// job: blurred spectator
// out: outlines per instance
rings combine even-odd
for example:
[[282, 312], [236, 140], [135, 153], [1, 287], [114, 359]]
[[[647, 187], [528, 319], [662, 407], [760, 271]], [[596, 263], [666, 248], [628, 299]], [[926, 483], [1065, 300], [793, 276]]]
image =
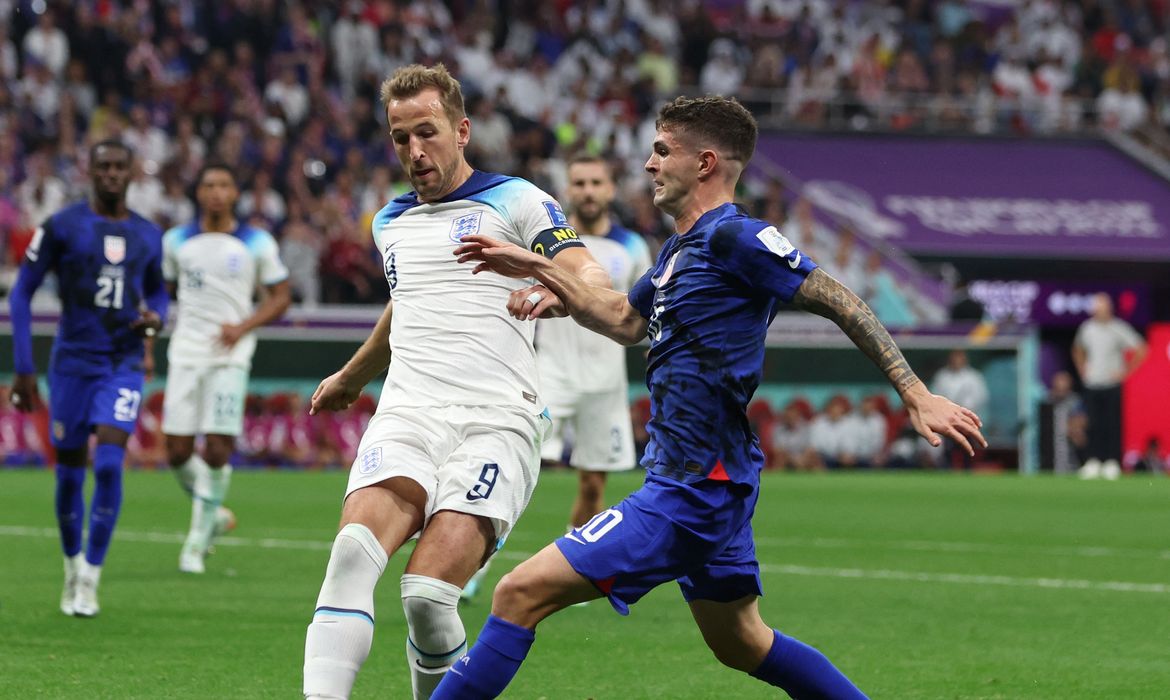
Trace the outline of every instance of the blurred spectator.
[[887, 460], [886, 452], [889, 423], [882, 409], [882, 400], [876, 396], [868, 396], [862, 399], [859, 410], [854, 418], [856, 425], [856, 455], [860, 466], [883, 468]]
[[32, 156], [29, 160], [29, 176], [17, 190], [17, 202], [25, 221], [32, 227], [39, 227], [47, 218], [65, 205], [68, 195], [65, 183], [53, 173], [50, 159], [47, 153], [41, 152]]
[[1075, 367], [1085, 388], [1084, 397], [1089, 433], [1088, 458], [1079, 471], [1080, 478], [1098, 478], [1115, 479], [1120, 476], [1121, 440], [1121, 386], [1127, 376], [1142, 363], [1147, 351], [1146, 343], [1130, 324], [1114, 316], [1112, 299], [1107, 293], [1094, 294], [1092, 305], [1092, 316], [1079, 325], [1071, 351]]
[[44, 9], [39, 16], [35, 26], [26, 33], [23, 40], [22, 47], [26, 60], [34, 60], [47, 68], [55, 79], [62, 77], [70, 55], [69, 42], [64, 32], [56, 26], [56, 22], [53, 9]]
[[287, 212], [285, 200], [281, 194], [272, 187], [271, 176], [266, 170], [260, 170], [255, 173], [250, 187], [242, 193], [237, 208], [238, 214], [247, 219], [257, 216], [264, 222], [263, 229], [274, 230], [285, 220]]
[[1165, 476], [1170, 465], [1170, 459], [1162, 451], [1159, 440], [1156, 436], [1151, 436], [1147, 441], [1145, 450], [1138, 455], [1134, 455], [1132, 462], [1128, 466], [1130, 471], [1148, 473], [1152, 476]]
[[[948, 398], [954, 402], [980, 415], [985, 413], [989, 397], [988, 386], [981, 372], [970, 366], [966, 352], [961, 349], [954, 349], [949, 353], [946, 365], [935, 374], [930, 387], [932, 392]], [[962, 446], [948, 438], [944, 438], [942, 449], [943, 467], [952, 469], [958, 467], [969, 471], [972, 466], [972, 458]]]
[[12, 405], [10, 386], [0, 384], [0, 464], [7, 466], [24, 466], [45, 464], [49, 462], [45, 450], [48, 441], [43, 439], [38, 428], [38, 420], [47, 420], [47, 414], [43, 409], [34, 414], [26, 414], [19, 411]]
[[822, 413], [812, 420], [809, 431], [809, 441], [818, 458], [818, 466], [832, 468], [851, 468], [859, 466], [856, 426], [850, 415], [851, 405], [845, 396], [835, 396], [828, 401]]
[[874, 250], [868, 255], [865, 267], [866, 284], [864, 288], [864, 299], [881, 322], [888, 327], [899, 328], [910, 327], [916, 324], [917, 318], [904, 293], [900, 288], [889, 270], [885, 268], [883, 259], [878, 251]]
[[290, 285], [294, 299], [306, 307], [317, 307], [321, 298], [319, 264], [324, 248], [323, 243], [305, 219], [304, 213], [298, 200], [292, 200], [288, 219], [285, 224], [280, 237], [280, 258], [289, 270]]
[[810, 441], [810, 429], [808, 421], [798, 404], [790, 403], [783, 411], [773, 427], [772, 438], [772, 467], [779, 469], [805, 471], [813, 469], [822, 464]]
[[1083, 461], [1081, 454], [1087, 444], [1085, 431], [1086, 423], [1083, 402], [1074, 390], [1073, 377], [1067, 372], [1061, 371], [1053, 375], [1051, 386], [1047, 400], [1052, 410], [1053, 452], [1053, 472], [1059, 474], [1072, 473]]
[[962, 322], [983, 322], [986, 318], [986, 311], [983, 303], [972, 297], [969, 288], [968, 281], [960, 278], [956, 283], [952, 294], [949, 311], [949, 317], [951, 321]]

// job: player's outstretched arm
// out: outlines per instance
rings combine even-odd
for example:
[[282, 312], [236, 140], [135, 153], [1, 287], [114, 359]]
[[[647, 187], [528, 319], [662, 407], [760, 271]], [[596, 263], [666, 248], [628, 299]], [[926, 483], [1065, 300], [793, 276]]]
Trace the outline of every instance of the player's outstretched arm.
[[980, 431], [982, 422], [973, 411], [955, 404], [944, 397], [930, 393], [911, 368], [893, 339], [868, 306], [850, 290], [818, 267], [812, 271], [798, 289], [793, 299], [793, 305], [829, 319], [836, 323], [862, 352], [874, 362], [898, 392], [909, 412], [911, 421], [918, 433], [936, 447], [941, 441], [938, 435], [945, 435], [964, 447], [970, 455], [974, 452], [970, 440], [984, 447], [988, 444]]
[[387, 305], [367, 340], [363, 343], [342, 369], [322, 381], [312, 396], [310, 404], [310, 414], [316, 414], [322, 411], [342, 410], [350, 406], [358, 397], [365, 386], [389, 366], [391, 350], [389, 337], [393, 306], [392, 300]]
[[[625, 345], [634, 345], [646, 337], [647, 321], [629, 302], [625, 294], [603, 287], [590, 284], [564, 267], [542, 256], [510, 243], [483, 236], [474, 235], [461, 238], [463, 244], [454, 251], [460, 263], [477, 262], [474, 273], [490, 271], [509, 277], [520, 279], [534, 277], [558, 297], [565, 310], [581, 325]], [[508, 306], [510, 313], [517, 318], [530, 320], [540, 316], [547, 300], [533, 301], [527, 298], [531, 290], [524, 290], [513, 294]], [[573, 252], [569, 250], [559, 255]]]

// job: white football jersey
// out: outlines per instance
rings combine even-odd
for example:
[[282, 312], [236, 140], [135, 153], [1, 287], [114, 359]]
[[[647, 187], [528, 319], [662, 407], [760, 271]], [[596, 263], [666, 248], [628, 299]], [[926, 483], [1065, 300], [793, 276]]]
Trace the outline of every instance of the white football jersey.
[[288, 278], [288, 271], [279, 258], [277, 242], [269, 232], [244, 224], [240, 225], [233, 233], [201, 232], [195, 222], [169, 230], [163, 237], [163, 277], [177, 286], [178, 316], [168, 347], [168, 363], [175, 364], [205, 366], [231, 365], [249, 369], [256, 344], [254, 333], [245, 334], [231, 349], [218, 342], [222, 324], [237, 324], [251, 316], [254, 310], [253, 297], [258, 285], [271, 286]]
[[[628, 384], [624, 347], [604, 336], [583, 327], [570, 318], [540, 319], [537, 331], [537, 355], [541, 387], [551, 403], [581, 394], [626, 389]], [[627, 292], [652, 264], [649, 249], [641, 235], [614, 225], [605, 236], [579, 235], [592, 255], [604, 267], [616, 291]]]
[[374, 216], [373, 237], [382, 256], [393, 303], [390, 338], [392, 356], [379, 406], [497, 406], [539, 412], [545, 407], [539, 396], [533, 337], [534, 323], [513, 319], [505, 309], [510, 293], [532, 283], [487, 272], [473, 275], [474, 264], [459, 264], [452, 253], [464, 235], [479, 234], [513, 243], [528, 249], [543, 250], [537, 238], [544, 232], [562, 242], [577, 239], [555, 199], [523, 179], [476, 171], [469, 180], [440, 202], [421, 203], [413, 192], [396, 199]]

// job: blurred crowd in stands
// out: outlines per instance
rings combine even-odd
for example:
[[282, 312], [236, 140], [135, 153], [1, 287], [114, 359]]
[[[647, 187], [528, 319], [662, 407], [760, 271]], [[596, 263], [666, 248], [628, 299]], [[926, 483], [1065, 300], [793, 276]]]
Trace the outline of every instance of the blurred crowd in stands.
[[[1129, 128], [1170, 119], [1170, 61], [1166, 41], [1167, 0], [984, 1], [718, 0], [447, 0], [155, 0], [0, 0], [0, 235], [4, 247], [0, 290], [11, 284], [14, 268], [40, 220], [86, 192], [87, 146], [104, 138], [120, 138], [135, 148], [139, 162], [129, 194], [131, 207], [167, 227], [192, 217], [191, 184], [202, 163], [215, 159], [236, 168], [243, 190], [238, 213], [277, 234], [298, 301], [310, 304], [380, 302], [388, 294], [367, 226], [382, 204], [408, 189], [388, 145], [376, 86], [397, 67], [413, 62], [443, 61], [462, 79], [475, 132], [468, 155], [477, 167], [523, 176], [554, 193], [562, 191], [564, 158], [584, 149], [610, 157], [619, 181], [618, 215], [656, 247], [671, 232], [652, 204], [641, 168], [652, 136], [654, 112], [661, 99], [681, 93], [733, 93], [752, 106], [765, 126], [1030, 133]], [[871, 287], [868, 299], [881, 298], [883, 320], [923, 317], [913, 296], [879, 275], [882, 260], [853, 251], [853, 234], [808, 224], [813, 216], [778, 183], [749, 183], [742, 196], [762, 217], [796, 226], [804, 244], [835, 273]]]

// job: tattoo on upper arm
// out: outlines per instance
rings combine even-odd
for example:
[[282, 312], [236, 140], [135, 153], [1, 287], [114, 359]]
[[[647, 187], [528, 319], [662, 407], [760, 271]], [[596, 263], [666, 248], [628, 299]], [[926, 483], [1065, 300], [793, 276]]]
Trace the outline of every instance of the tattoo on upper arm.
[[793, 305], [834, 321], [846, 334], [881, 370], [900, 393], [920, 381], [913, 371], [890, 335], [865, 302], [843, 285], [818, 267], [812, 271], [798, 289], [793, 300]]

